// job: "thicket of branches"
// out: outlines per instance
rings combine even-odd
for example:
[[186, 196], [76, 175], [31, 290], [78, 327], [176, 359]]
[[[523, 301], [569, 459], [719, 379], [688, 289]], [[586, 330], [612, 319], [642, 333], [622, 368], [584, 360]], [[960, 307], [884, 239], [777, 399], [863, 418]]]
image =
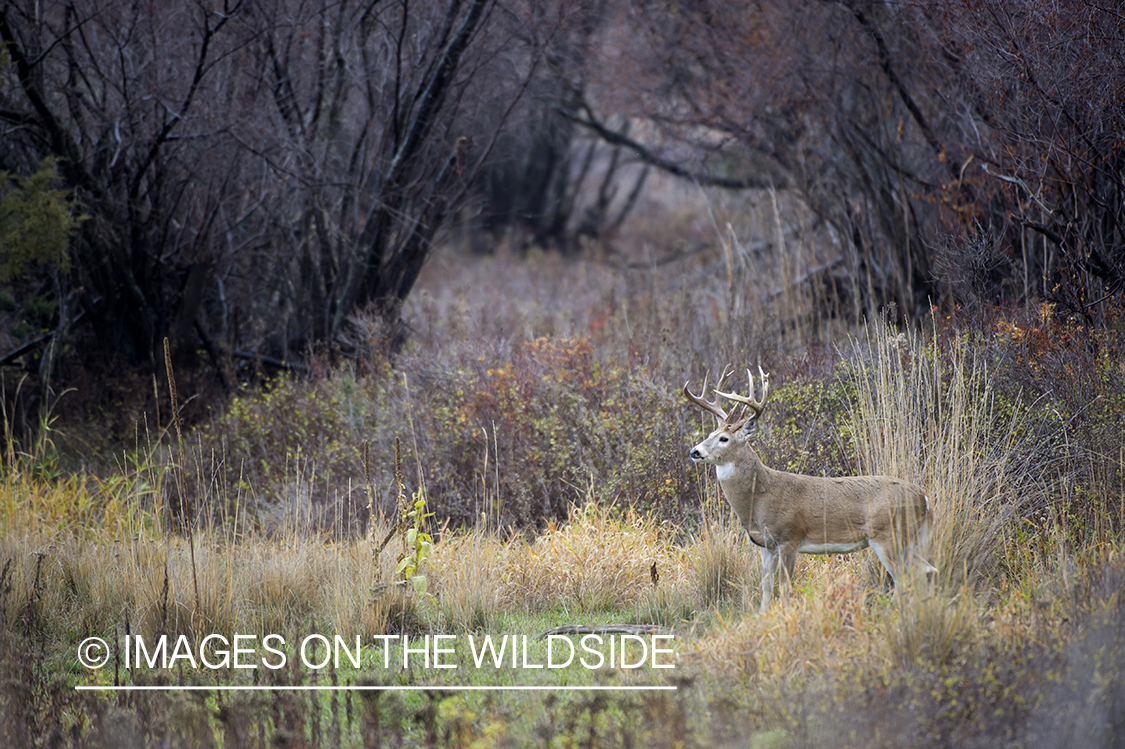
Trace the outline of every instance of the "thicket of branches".
[[[835, 232], [840, 257], [824, 274], [858, 317], [892, 301], [914, 317], [940, 301], [952, 304], [1058, 302], [1061, 312], [1096, 321], [1103, 301], [1125, 289], [1125, 15], [1110, 5], [1093, 2], [1016, 2], [1012, 0], [888, 3], [842, 0], [658, 3], [637, 0], [621, 4], [591, 70], [603, 73], [583, 103], [579, 122], [609, 140], [628, 145], [643, 161], [673, 167], [706, 185], [794, 188]], [[623, 113], [659, 126], [656, 136], [636, 140], [606, 123]]]
[[399, 311], [439, 230], [463, 202], [506, 129], [555, 39], [566, 39], [571, 23], [566, 5], [498, 4], [492, 0], [450, 0], [438, 3], [220, 0], [180, 4], [78, 2], [10, 2], [0, 10], [0, 36], [7, 56], [0, 88], [0, 169], [31, 174], [45, 157], [57, 157], [63, 184], [88, 218], [73, 237], [71, 272], [59, 280], [52, 334], [62, 342], [80, 315], [98, 348], [140, 363], [160, 360], [160, 341], [167, 334], [175, 347], [288, 359], [319, 341], [345, 345], [348, 315], [372, 305], [396, 336]]

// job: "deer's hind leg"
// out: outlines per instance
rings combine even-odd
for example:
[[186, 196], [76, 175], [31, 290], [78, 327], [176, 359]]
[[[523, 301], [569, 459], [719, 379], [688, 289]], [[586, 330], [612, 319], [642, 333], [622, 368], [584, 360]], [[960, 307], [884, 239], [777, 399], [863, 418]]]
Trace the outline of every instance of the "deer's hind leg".
[[[919, 570], [923, 572], [928, 583], [932, 584], [937, 582], [939, 570], [927, 561], [930, 546], [931, 526], [929, 516], [923, 520], [919, 528], [915, 541], [912, 545], [912, 554]], [[927, 496], [927, 508], [929, 505], [929, 500]]]
[[894, 583], [896, 591], [900, 588], [904, 581], [904, 575], [920, 572], [924, 574], [927, 583], [936, 582], [938, 571], [924, 559], [919, 545], [913, 544], [897, 550], [891, 549], [875, 540], [870, 538], [869, 545], [875, 552], [881, 563], [890, 575]]

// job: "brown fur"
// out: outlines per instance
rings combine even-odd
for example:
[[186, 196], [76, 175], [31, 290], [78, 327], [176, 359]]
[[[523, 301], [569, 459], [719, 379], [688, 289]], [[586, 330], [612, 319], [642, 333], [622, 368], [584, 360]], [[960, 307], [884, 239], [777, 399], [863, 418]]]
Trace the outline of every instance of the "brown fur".
[[760, 547], [763, 565], [762, 610], [770, 604], [779, 560], [783, 569], [781, 588], [787, 591], [797, 553], [847, 553], [871, 546], [898, 585], [905, 566], [920, 565], [929, 577], [937, 571], [923, 559], [928, 541], [930, 522], [929, 500], [921, 488], [907, 481], [887, 476], [870, 476], [829, 478], [801, 475], [775, 470], [765, 466], [748, 442], [765, 399], [749, 405], [757, 412], [751, 417], [732, 420], [713, 403], [693, 397], [684, 386], [690, 401], [720, 418], [719, 427], [689, 452], [693, 461], [715, 464], [723, 492], [752, 541]]

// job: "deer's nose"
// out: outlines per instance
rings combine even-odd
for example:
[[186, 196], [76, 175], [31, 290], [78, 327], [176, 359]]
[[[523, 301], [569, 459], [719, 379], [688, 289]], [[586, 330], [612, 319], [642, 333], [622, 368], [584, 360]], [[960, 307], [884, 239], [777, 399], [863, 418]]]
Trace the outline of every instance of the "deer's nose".
[[689, 453], [689, 457], [694, 460], [698, 460], [702, 459], [702, 455], [697, 448], [693, 448]]

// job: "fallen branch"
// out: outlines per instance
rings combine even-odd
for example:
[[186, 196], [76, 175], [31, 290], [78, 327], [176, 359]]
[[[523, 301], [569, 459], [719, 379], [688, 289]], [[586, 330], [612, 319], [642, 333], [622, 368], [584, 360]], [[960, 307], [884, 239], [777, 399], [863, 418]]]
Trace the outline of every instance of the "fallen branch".
[[666, 635], [677, 636], [681, 633], [669, 627], [655, 624], [612, 624], [608, 625], [565, 625], [540, 633], [536, 638], [540, 640], [553, 635], [598, 635], [621, 634], [644, 635]]
[[51, 331], [37, 337], [18, 347], [7, 354], [0, 359], [0, 366], [7, 366], [18, 358], [54, 336], [56, 331]]

